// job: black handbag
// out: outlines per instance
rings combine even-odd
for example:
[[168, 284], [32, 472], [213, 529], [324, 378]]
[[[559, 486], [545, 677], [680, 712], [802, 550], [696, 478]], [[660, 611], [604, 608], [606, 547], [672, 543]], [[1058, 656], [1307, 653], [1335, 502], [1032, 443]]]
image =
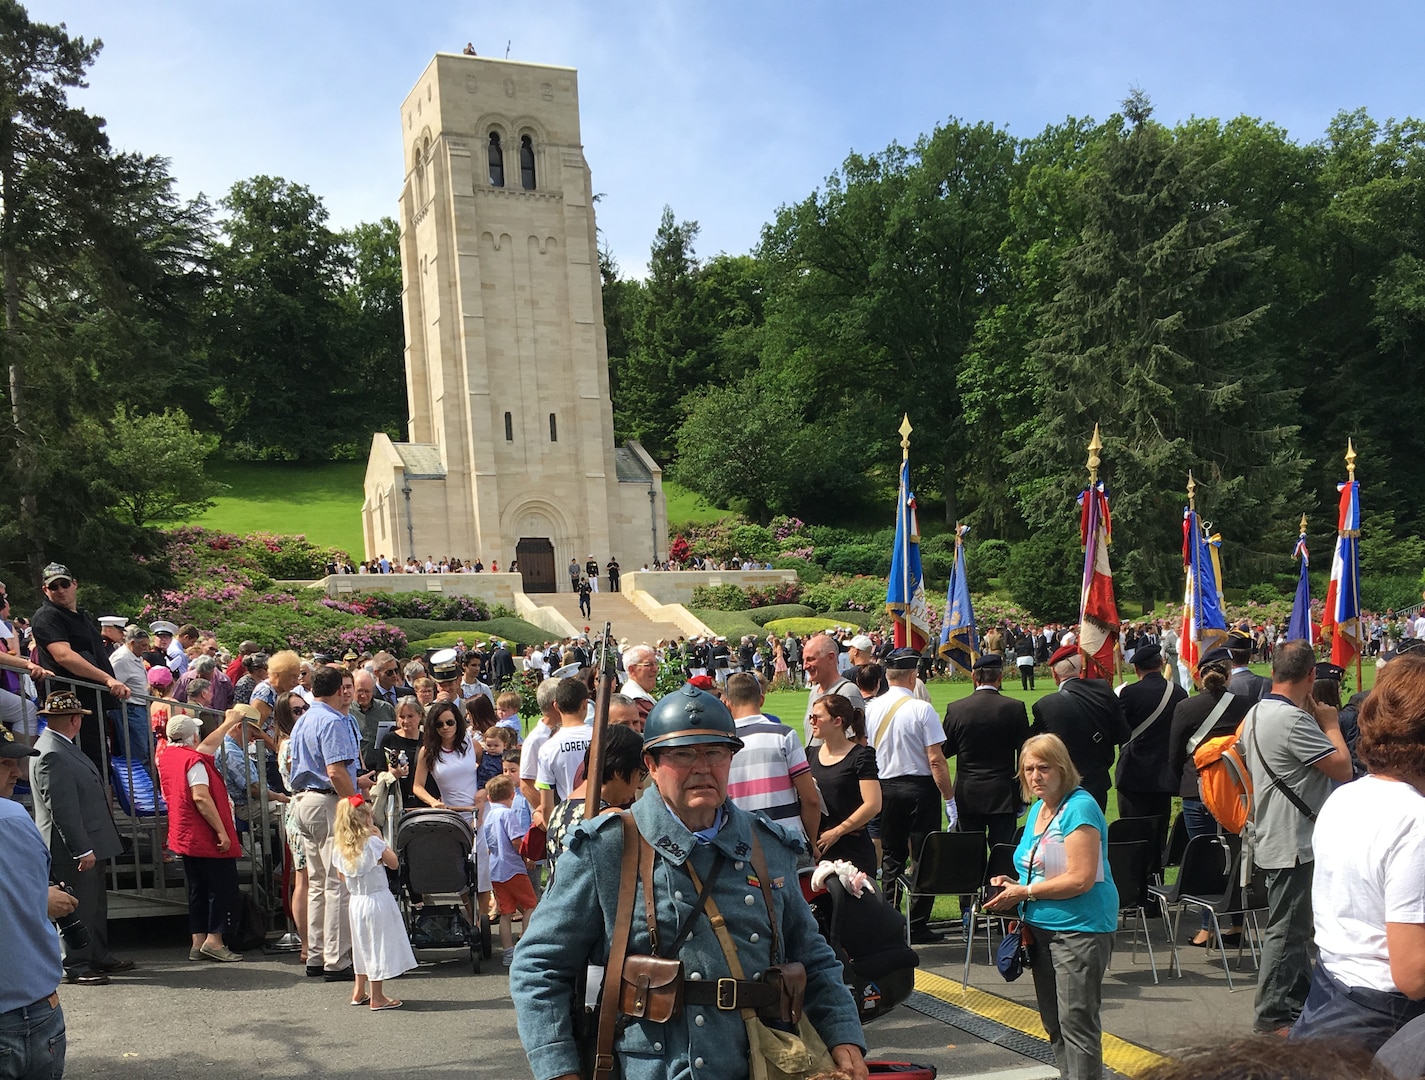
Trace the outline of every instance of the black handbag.
[[1032, 966], [1032, 959], [1028, 951], [1033, 944], [1032, 932], [1028, 926], [1019, 920], [1010, 924], [997, 950], [996, 957], [996, 967], [1007, 982], [1012, 982], [1019, 978], [1026, 966]]

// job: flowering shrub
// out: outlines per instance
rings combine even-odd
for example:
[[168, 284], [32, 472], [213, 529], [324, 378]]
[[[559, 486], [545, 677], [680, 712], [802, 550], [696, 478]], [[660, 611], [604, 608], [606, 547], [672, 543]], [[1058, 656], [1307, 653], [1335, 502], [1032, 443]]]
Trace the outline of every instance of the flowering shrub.
[[349, 597], [343, 600], [323, 599], [322, 603], [330, 607], [355, 614], [383, 618], [426, 619], [438, 621], [484, 622], [492, 617], [488, 608], [477, 598], [466, 596], [448, 596], [410, 591], [410, 593], [368, 594]]
[[879, 611], [884, 609], [887, 585], [885, 578], [860, 575], [848, 576], [831, 574], [821, 582], [803, 588], [801, 602], [821, 612], [854, 611]]
[[695, 608], [725, 611], [741, 611], [753, 606], [746, 591], [738, 586], [730, 584], [711, 586], [698, 586], [694, 588], [691, 606]]
[[801, 598], [802, 586], [799, 582], [784, 582], [765, 589], [752, 587], [745, 590], [749, 605], [756, 608], [780, 605], [797, 604]]

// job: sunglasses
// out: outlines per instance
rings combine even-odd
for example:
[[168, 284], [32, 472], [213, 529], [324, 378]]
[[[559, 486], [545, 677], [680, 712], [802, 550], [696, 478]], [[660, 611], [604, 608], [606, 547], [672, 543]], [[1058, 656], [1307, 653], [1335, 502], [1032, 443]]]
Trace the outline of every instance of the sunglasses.
[[395, 675], [398, 672], [396, 667], [389, 667], [391, 668], [386, 668], [377, 673], [383, 676]]
[[295, 717], [300, 716], [309, 710], [310, 706], [304, 705], [299, 707], [295, 706], [290, 707], [291, 714]]
[[453, 719], [448, 720], [441, 720], [437, 721], [435, 726], [439, 729], [448, 727], [453, 728], [458, 727], [458, 722]]
[[56, 591], [67, 589], [73, 585], [73, 581], [69, 579], [57, 579], [45, 586], [47, 590]]

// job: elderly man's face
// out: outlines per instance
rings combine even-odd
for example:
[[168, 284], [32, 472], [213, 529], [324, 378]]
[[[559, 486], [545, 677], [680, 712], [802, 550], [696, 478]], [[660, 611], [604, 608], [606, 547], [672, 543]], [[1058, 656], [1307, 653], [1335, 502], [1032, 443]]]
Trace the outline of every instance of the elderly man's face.
[[658, 661], [652, 656], [641, 656], [637, 661], [628, 665], [628, 675], [646, 692], [651, 693], [656, 686], [659, 668]]
[[[734, 747], [721, 743], [684, 747], [676, 747], [645, 755], [645, 762], [666, 805], [685, 825], [694, 830], [706, 828], [715, 820], [717, 809], [726, 801], [728, 780]], [[689, 759], [687, 763], [680, 761], [685, 757]]]
[[375, 688], [374, 679], [370, 673], [363, 670], [356, 674], [354, 682], [354, 693], [356, 702], [363, 709], [368, 708], [373, 700]]
[[150, 640], [146, 637], [140, 637], [126, 643], [128, 648], [135, 656], [140, 656], [150, 648]]

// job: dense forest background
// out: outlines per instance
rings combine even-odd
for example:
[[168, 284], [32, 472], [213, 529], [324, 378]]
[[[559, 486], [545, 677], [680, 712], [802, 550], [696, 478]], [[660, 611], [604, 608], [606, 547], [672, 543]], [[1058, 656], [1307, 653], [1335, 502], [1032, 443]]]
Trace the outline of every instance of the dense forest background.
[[[681, 484], [760, 523], [782, 514], [849, 531], [888, 523], [903, 411], [911, 418], [915, 482], [928, 532], [965, 520], [976, 538], [1009, 541], [1024, 574], [1074, 556], [1073, 508], [1094, 423], [1101, 424], [1121, 592], [1147, 599], [1180, 589], [1180, 520], [1190, 468], [1204, 516], [1233, 543], [1233, 570], [1241, 583], [1278, 581], [1304, 513], [1319, 566], [1327, 565], [1348, 436], [1360, 455], [1367, 602], [1403, 604], [1415, 598], [1424, 557], [1425, 483], [1419, 476], [1425, 412], [1425, 138], [1419, 122], [1343, 112], [1308, 142], [1258, 118], [1158, 123], [1146, 95], [1135, 90], [1106, 121], [1071, 117], [1025, 139], [987, 122], [950, 119], [911, 146], [852, 153], [816, 192], [776, 212], [752, 253], [699, 255], [696, 225], [665, 209], [645, 279], [625, 278], [607, 250], [601, 256], [613, 404], [618, 435], [639, 438]], [[72, 102], [101, 45], [31, 21], [15, 0], [0, 0], [0, 344], [7, 450], [0, 458], [0, 568], [28, 582], [48, 557], [70, 558], [81, 578], [139, 592], [160, 572], [154, 526], [190, 516], [215, 490], [202, 465], [210, 458], [313, 461], [364, 457], [374, 430], [403, 436], [406, 419], [396, 222], [386, 219], [335, 231], [319, 194], [276, 176], [240, 180], [218, 201], [180, 199], [166, 158], [114, 150], [99, 119]]]

